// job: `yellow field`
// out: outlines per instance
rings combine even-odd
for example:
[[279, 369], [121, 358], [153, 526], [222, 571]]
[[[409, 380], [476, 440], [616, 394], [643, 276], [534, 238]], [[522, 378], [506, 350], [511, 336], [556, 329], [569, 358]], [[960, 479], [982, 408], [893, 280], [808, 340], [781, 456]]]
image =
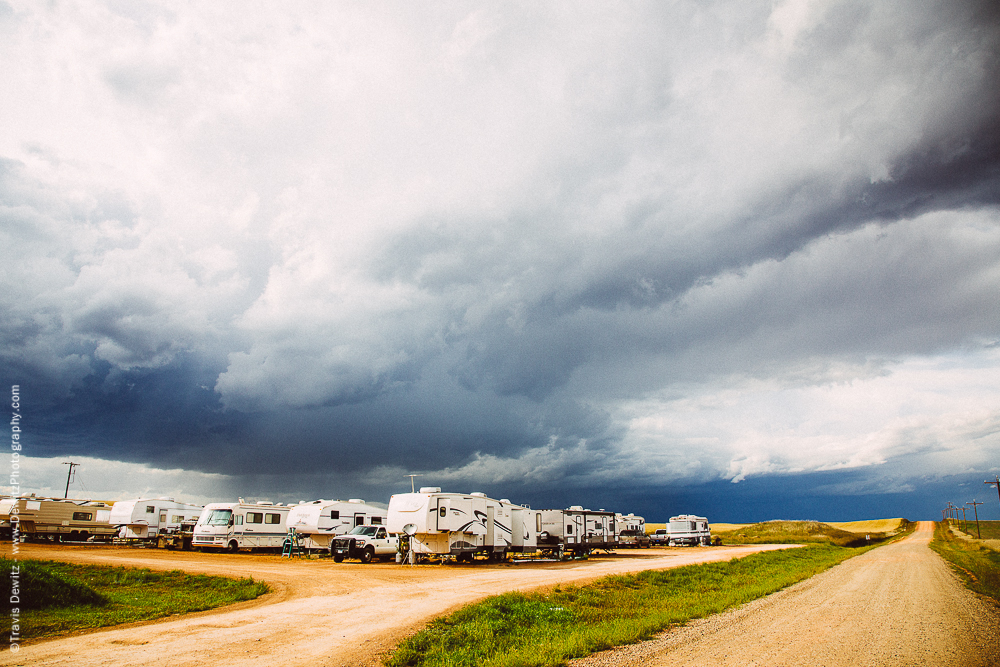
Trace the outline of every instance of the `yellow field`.
[[739, 529], [752, 524], [728, 523], [710, 523], [710, 528], [713, 533], [730, 531]]
[[[824, 522], [831, 526], [846, 531], [856, 533], [876, 533], [891, 532], [897, 529], [903, 520], [902, 518], [893, 518], [889, 519], [882, 519], [846, 522]], [[711, 533], [723, 532], [736, 530], [752, 524], [730, 523], [710, 523]], [[666, 523], [646, 523], [646, 532], [650, 534], [657, 529], [666, 528]]]
[[850, 532], [859, 533], [874, 533], [891, 532], [897, 529], [903, 520], [902, 518], [892, 518], [890, 519], [883, 519], [859, 521], [847, 522], [828, 522], [828, 525]]

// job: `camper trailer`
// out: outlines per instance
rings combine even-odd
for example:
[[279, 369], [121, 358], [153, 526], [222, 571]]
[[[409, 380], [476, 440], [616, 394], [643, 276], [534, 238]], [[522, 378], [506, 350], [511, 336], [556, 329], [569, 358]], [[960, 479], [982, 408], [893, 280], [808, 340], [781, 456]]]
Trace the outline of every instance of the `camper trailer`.
[[224, 549], [234, 553], [242, 549], [281, 549], [287, 534], [287, 518], [291, 507], [267, 502], [247, 503], [241, 499], [234, 503], [212, 503], [205, 506], [194, 528], [192, 544], [195, 548], [210, 549]]
[[694, 546], [701, 545], [709, 545], [711, 541], [711, 535], [708, 520], [704, 517], [689, 515], [678, 515], [670, 518], [667, 528], [667, 546], [690, 545]]
[[17, 498], [3, 498], [0, 502], [0, 524], [5, 535], [13, 534], [15, 529], [19, 535], [29, 539], [46, 539], [54, 541], [111, 540], [117, 530], [109, 521], [112, 504], [100, 501], [38, 498], [32, 496]]
[[538, 549], [538, 536], [542, 530], [541, 514], [539, 510], [533, 510], [526, 506], [511, 505], [511, 533], [512, 537], [510, 551], [516, 553], [535, 553]]
[[460, 562], [471, 562], [475, 554], [484, 554], [494, 560], [502, 559], [511, 548], [512, 505], [507, 501], [494, 500], [481, 493], [462, 494], [458, 493], [442, 493], [440, 487], [421, 487], [419, 492], [392, 495], [389, 504], [387, 522], [388, 533], [404, 533], [410, 537], [407, 541], [416, 561], [428, 556], [453, 556]]
[[291, 508], [288, 514], [287, 525], [289, 529], [293, 528], [304, 537], [302, 547], [308, 550], [329, 550], [332, 545], [331, 538], [348, 533], [357, 526], [364, 525], [383, 526], [387, 515], [387, 510], [367, 505], [362, 499], [351, 499], [346, 501], [336, 500], [317, 500], [296, 505]]
[[616, 542], [619, 547], [647, 547], [651, 546], [650, 538], [646, 535], [645, 522], [644, 518], [631, 513], [626, 515], [616, 513], [615, 518], [615, 524]]
[[180, 533], [183, 522], [196, 522], [202, 511], [202, 506], [188, 503], [177, 502], [170, 498], [144, 498], [116, 502], [110, 512], [109, 523], [118, 528], [117, 538], [128, 541], [152, 541], [162, 536]]
[[615, 516], [613, 512], [588, 510], [580, 506], [573, 506], [564, 510], [541, 510], [541, 519], [542, 529], [538, 541], [538, 547], [562, 557], [565, 552], [571, 552], [577, 555], [589, 553], [595, 549], [608, 550], [615, 548]]

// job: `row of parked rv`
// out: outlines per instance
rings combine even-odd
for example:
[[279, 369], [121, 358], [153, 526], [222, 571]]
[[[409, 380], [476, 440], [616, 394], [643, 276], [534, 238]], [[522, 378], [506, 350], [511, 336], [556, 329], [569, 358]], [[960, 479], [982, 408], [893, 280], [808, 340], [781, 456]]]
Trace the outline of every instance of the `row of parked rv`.
[[166, 498], [138, 499], [107, 504], [103, 502], [33, 498], [8, 498], [0, 500], [0, 529], [9, 534], [34, 538], [81, 540], [95, 539], [156, 542], [163, 546], [235, 551], [242, 549], [279, 549], [292, 544], [304, 550], [326, 552], [338, 560], [357, 557], [365, 561], [394, 554], [413, 562], [428, 558], [448, 556], [465, 562], [477, 555], [499, 560], [510, 554], [545, 553], [559, 558], [627, 546], [650, 546], [652, 541], [664, 544], [709, 544], [710, 536], [707, 518], [684, 515], [672, 517], [668, 526], [649, 537], [642, 517], [574, 506], [567, 509], [536, 510], [479, 493], [444, 493], [437, 487], [422, 487], [419, 492], [392, 495], [386, 510], [360, 500], [318, 500], [291, 505], [266, 502], [213, 503], [203, 507]]

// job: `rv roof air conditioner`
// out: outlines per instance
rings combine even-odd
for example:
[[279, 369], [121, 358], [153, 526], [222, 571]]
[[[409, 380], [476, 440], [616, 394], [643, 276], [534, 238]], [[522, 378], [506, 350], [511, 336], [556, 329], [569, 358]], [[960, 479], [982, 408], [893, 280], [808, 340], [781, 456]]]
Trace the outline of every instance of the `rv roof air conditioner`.
[[356, 498], [352, 498], [347, 501], [350, 503], [359, 504], [363, 504], [366, 502], [362, 499]]
[[486, 494], [482, 492], [473, 492], [469, 495], [476, 497], [485, 498]]
[[441, 487], [433, 487], [427, 486], [429, 487], [420, 487], [420, 493], [441, 493]]

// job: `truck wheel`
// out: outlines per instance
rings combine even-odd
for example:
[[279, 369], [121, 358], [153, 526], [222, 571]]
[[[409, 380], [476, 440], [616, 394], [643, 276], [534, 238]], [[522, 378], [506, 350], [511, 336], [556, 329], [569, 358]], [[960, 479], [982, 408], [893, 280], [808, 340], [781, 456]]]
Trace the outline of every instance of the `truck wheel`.
[[343, 562], [345, 556], [341, 555], [335, 555], [334, 554], [333, 559], [335, 563], [339, 563]]
[[370, 546], [365, 548], [360, 557], [361, 562], [366, 564], [372, 562], [374, 555], [374, 548]]
[[239, 550], [239, 546], [237, 541], [234, 540], [229, 542], [228, 549], [229, 553], [236, 554]]

